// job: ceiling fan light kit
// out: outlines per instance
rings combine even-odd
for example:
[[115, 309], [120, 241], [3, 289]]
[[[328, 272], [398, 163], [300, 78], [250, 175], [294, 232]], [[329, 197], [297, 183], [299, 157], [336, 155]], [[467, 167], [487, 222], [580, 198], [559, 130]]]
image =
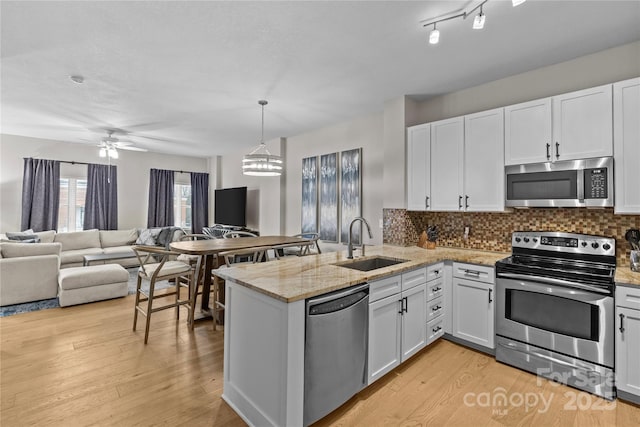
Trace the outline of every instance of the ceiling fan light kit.
[[262, 128], [260, 145], [248, 154], [243, 157], [242, 166], [243, 174], [251, 176], [280, 176], [282, 173], [283, 165], [283, 161], [281, 156], [271, 154], [267, 148], [264, 141], [264, 106], [269, 103], [265, 100], [259, 100], [258, 103], [262, 109]]
[[[483, 6], [490, 0], [484, 0], [469, 10], [460, 9], [441, 16], [441, 17], [429, 19], [421, 21], [424, 27], [434, 26], [429, 35], [429, 44], [438, 44], [440, 36], [440, 32], [436, 28], [436, 24], [458, 18], [462, 18], [464, 20], [480, 8], [479, 14], [475, 16], [472, 26], [473, 29], [483, 29], [486, 21], [486, 16], [483, 12]], [[512, 0], [512, 6], [515, 7], [525, 2], [527, 0]]]

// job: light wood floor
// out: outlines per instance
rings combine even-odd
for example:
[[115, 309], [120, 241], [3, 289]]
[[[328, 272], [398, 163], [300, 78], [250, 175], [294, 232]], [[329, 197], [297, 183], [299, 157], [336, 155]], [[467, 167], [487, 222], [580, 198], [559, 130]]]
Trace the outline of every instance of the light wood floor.
[[[219, 426], [244, 426], [243, 422], [221, 398], [222, 386], [223, 331], [213, 332], [211, 322], [200, 322], [192, 333], [186, 328], [184, 310], [177, 332], [172, 312], [154, 313], [148, 346], [143, 344], [143, 331], [132, 332], [133, 301], [131, 297], [61, 309], [54, 309], [0, 318], [0, 424], [4, 427], [27, 425], [52, 426], [116, 425]], [[323, 426], [428, 426], [572, 426], [640, 426], [640, 407], [620, 402], [610, 403], [542, 379], [539, 386], [535, 376], [498, 363], [493, 358], [449, 342], [440, 340], [362, 392], [316, 425]], [[502, 394], [512, 401], [510, 406], [490, 405], [490, 401]], [[546, 410], [540, 396], [551, 403]], [[530, 407], [521, 402], [520, 398], [528, 399]]]

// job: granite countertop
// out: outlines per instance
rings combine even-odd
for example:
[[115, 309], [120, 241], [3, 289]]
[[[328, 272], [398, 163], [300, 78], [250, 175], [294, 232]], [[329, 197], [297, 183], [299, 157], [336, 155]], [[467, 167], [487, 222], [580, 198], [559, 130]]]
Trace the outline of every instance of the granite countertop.
[[640, 286], [640, 272], [633, 272], [628, 265], [626, 266], [620, 266], [616, 268], [615, 279], [616, 284], [624, 284]]
[[494, 266], [495, 262], [511, 255], [510, 253], [450, 248], [438, 248], [434, 250], [428, 250], [417, 247], [402, 247], [387, 245], [366, 247], [366, 257], [381, 256], [409, 261], [368, 272], [363, 272], [334, 265], [346, 261], [346, 251], [325, 253], [318, 255], [299, 257], [289, 257], [281, 260], [264, 263], [240, 265], [232, 268], [223, 268], [213, 272], [223, 279], [227, 279], [287, 303], [293, 302], [365, 282], [447, 260], [490, 266]]

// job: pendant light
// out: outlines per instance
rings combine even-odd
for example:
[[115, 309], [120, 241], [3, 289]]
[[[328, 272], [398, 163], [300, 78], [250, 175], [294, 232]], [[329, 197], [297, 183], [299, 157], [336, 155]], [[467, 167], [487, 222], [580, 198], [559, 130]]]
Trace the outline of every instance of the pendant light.
[[283, 161], [281, 157], [270, 153], [267, 148], [264, 141], [264, 106], [269, 103], [265, 100], [259, 100], [258, 103], [262, 108], [262, 130], [260, 144], [259, 146], [248, 154], [244, 156], [242, 167], [244, 175], [259, 176], [280, 176], [282, 173]]

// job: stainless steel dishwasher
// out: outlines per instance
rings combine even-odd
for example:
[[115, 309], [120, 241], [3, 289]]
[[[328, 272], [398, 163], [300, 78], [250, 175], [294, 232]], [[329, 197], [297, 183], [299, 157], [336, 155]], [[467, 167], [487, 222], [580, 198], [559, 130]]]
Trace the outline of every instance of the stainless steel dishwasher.
[[304, 425], [308, 426], [326, 415], [348, 400], [366, 385], [368, 338], [368, 312], [369, 284], [362, 284], [306, 300], [306, 322], [304, 372]]

